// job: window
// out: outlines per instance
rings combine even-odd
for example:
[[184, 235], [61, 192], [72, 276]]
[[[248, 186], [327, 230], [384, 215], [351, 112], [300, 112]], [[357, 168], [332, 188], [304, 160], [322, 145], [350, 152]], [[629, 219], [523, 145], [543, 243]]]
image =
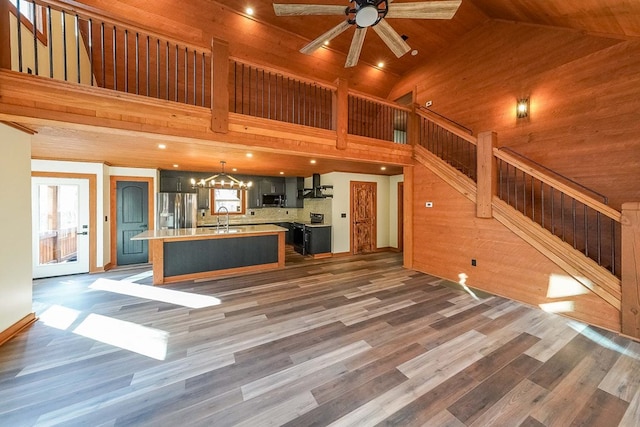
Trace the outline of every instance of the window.
[[[244, 199], [246, 191], [238, 189], [211, 189], [211, 198], [213, 202], [211, 203], [212, 209], [211, 213], [215, 215], [218, 214], [226, 215], [225, 207], [230, 215], [241, 215], [245, 213], [245, 206]], [[221, 207], [223, 211], [220, 211]]]
[[[27, 29], [33, 33], [34, 23], [37, 30], [36, 35], [41, 42], [46, 45], [47, 41], [45, 23], [46, 20], [44, 7], [25, 0], [20, 0], [20, 10], [21, 22]], [[10, 0], [9, 10], [16, 16], [18, 15], [18, 0]]]

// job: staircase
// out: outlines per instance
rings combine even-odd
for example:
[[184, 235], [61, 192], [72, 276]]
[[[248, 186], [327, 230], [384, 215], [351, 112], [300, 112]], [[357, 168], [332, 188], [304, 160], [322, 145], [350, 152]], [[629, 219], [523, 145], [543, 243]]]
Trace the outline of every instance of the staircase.
[[477, 216], [495, 219], [536, 249], [581, 284], [618, 311], [622, 311], [621, 254], [621, 213], [586, 193], [593, 193], [554, 173], [515, 153], [497, 148], [495, 134], [487, 133], [477, 137], [425, 111], [417, 111], [420, 121], [419, 141], [414, 148], [415, 160], [446, 182], [453, 188], [477, 205]]

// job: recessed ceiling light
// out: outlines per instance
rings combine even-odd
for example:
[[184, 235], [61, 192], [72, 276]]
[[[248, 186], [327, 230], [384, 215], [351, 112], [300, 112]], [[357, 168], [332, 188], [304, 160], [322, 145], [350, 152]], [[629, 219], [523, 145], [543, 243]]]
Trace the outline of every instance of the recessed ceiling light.
[[158, 147], [160, 149], [166, 149], [166, 145], [164, 144], [158, 144], [157, 148]]
[[315, 161], [317, 160], [314, 159], [310, 160], [311, 165], [312, 164], [315, 164], [317, 162]]
[[233, 173], [234, 172], [237, 172], [237, 168], [232, 168]]
[[250, 7], [249, 7], [245, 9], [246, 14], [251, 16], [252, 15], [254, 14], [254, 10]]
[[383, 166], [380, 168], [382, 171], [386, 170], [386, 168], [387, 167]]
[[253, 155], [252, 153], [246, 153], [246, 157], [250, 158], [254, 156]]
[[284, 172], [282, 171], [279, 172], [280, 175], [284, 175]]
[[177, 164], [173, 164], [174, 169], [175, 168], [178, 168], [180, 166]]
[[411, 55], [414, 56], [416, 56], [418, 54], [418, 50], [415, 49], [411, 51]]
[[330, 42], [329, 40], [325, 40], [323, 44], [325, 45], [323, 46], [327, 46], [331, 43]]
[[383, 68], [384, 66], [384, 62], [380, 62], [377, 64], [379, 68]]

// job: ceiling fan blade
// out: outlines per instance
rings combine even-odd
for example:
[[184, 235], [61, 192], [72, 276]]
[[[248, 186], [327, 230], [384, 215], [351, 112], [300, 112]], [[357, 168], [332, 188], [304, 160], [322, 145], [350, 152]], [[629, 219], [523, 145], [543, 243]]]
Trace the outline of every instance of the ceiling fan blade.
[[345, 67], [352, 67], [357, 65], [360, 54], [364, 41], [366, 33], [367, 28], [362, 28], [358, 27], [355, 31], [347, 58], [345, 65]]
[[393, 3], [389, 8], [386, 18], [401, 18], [424, 19], [452, 19], [461, 4], [461, 0], [453, 0], [451, 1], [434, 1], [424, 2], [402, 3]]
[[405, 41], [391, 26], [385, 19], [381, 19], [378, 24], [372, 27], [374, 30], [395, 55], [399, 58], [408, 52], [411, 48]]
[[320, 47], [327, 41], [331, 40], [345, 31], [352, 26], [346, 21], [342, 21], [341, 23], [329, 30], [312, 41], [303, 47], [299, 52], [306, 54], [311, 54]]
[[345, 6], [339, 5], [324, 5], [302, 4], [273, 4], [273, 6], [276, 16], [290, 16], [313, 15], [345, 15]]

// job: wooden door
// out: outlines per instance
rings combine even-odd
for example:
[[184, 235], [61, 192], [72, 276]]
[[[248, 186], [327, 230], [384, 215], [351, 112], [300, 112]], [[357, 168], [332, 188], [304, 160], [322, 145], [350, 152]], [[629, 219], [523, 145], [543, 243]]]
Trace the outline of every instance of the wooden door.
[[376, 251], [376, 207], [377, 183], [373, 182], [360, 182], [352, 181], [350, 186], [351, 200], [351, 213], [352, 223], [351, 232], [352, 254], [364, 254]]
[[116, 220], [117, 234], [117, 265], [127, 265], [148, 262], [148, 242], [145, 240], [130, 240], [131, 237], [146, 230], [149, 226], [148, 197], [148, 182], [143, 182], [117, 181], [117, 216]]

